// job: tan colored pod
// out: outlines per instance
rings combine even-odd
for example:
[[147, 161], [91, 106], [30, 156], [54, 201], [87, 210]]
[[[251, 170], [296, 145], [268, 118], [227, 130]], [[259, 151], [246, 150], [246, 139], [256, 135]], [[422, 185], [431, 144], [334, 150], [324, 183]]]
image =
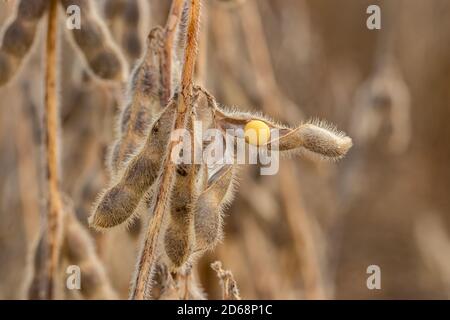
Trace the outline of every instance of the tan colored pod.
[[98, 13], [95, 2], [91, 0], [60, 0], [62, 6], [66, 9], [73, 4], [80, 8], [81, 20], [81, 28], [67, 29], [71, 37], [73, 46], [78, 49], [90, 72], [97, 77], [104, 80], [119, 81], [124, 81], [128, 75], [128, 65], [118, 46], [114, 42], [110, 33], [104, 22]]
[[0, 86], [4, 85], [13, 78], [25, 57], [30, 51], [36, 37], [36, 32], [38, 28], [38, 23], [48, 8], [48, 1], [40, 0], [32, 1], [22, 0], [18, 2], [14, 16], [8, 21], [2, 31], [0, 53]]
[[112, 185], [101, 194], [94, 207], [94, 211], [89, 220], [92, 226], [98, 228], [108, 228], [113, 227], [122, 223], [129, 219], [135, 211], [144, 195], [150, 188], [154, 182], [158, 174], [161, 161], [166, 149], [173, 124], [176, 107], [176, 103], [170, 103], [155, 120], [151, 126], [146, 141], [134, 156], [132, 156], [118, 175]]

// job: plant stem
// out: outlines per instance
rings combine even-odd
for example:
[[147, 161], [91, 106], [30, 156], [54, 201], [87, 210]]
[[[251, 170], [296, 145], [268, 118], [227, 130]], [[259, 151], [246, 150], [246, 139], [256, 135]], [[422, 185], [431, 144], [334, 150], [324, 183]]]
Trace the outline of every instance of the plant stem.
[[163, 70], [162, 74], [163, 80], [163, 100], [165, 106], [173, 94], [172, 89], [172, 71], [173, 49], [175, 38], [176, 32], [179, 25], [180, 19], [182, 13], [185, 0], [174, 0], [172, 3], [169, 15], [166, 23], [165, 30], [165, 38], [163, 66]]
[[[134, 299], [141, 300], [146, 298], [146, 291], [151, 281], [151, 274], [157, 258], [156, 250], [162, 222], [172, 190], [175, 178], [175, 163], [171, 160], [171, 156], [174, 146], [178, 143], [175, 141], [171, 141], [161, 167], [160, 174], [155, 192], [153, 205], [152, 209], [153, 213], [153, 217], [148, 226], [144, 241], [138, 261], [134, 284], [130, 295], [130, 299]], [[190, 112], [191, 104], [193, 80], [193, 75], [197, 51], [198, 28], [200, 15], [200, 0], [191, 0], [189, 23], [187, 34], [187, 41], [185, 51], [185, 60], [182, 75], [182, 91], [178, 98], [178, 110], [176, 116], [174, 130], [185, 128], [186, 120]]]
[[44, 124], [46, 148], [46, 157], [45, 162], [47, 174], [47, 193], [46, 246], [46, 257], [45, 268], [46, 272], [45, 283], [45, 299], [54, 299], [54, 284], [58, 266], [61, 232], [61, 213], [62, 207], [59, 189], [58, 150], [58, 113], [56, 84], [57, 78], [56, 68], [57, 58], [57, 0], [51, 0], [49, 5], [46, 47], [45, 92], [45, 103]]

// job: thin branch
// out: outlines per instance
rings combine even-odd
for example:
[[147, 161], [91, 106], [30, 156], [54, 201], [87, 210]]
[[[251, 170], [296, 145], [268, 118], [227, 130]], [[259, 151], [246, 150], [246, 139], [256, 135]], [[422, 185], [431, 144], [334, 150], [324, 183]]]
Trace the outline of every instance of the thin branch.
[[182, 79], [181, 83], [182, 87], [182, 96], [179, 101], [179, 112], [186, 112], [185, 107], [190, 107], [192, 95], [193, 81], [194, 72], [195, 68], [195, 64], [197, 56], [198, 44], [198, 38], [200, 15], [200, 0], [191, 0], [190, 17], [189, 22], [189, 26], [187, 32], [187, 40], [185, 52], [185, 60], [183, 68]]
[[163, 66], [163, 70], [162, 74], [163, 80], [163, 98], [164, 104], [167, 104], [169, 100], [173, 93], [171, 88], [172, 84], [171, 75], [172, 77], [172, 69], [173, 49], [177, 28], [178, 28], [185, 0], [174, 0], [172, 4], [165, 28], [165, 38]]
[[222, 269], [222, 264], [220, 261], [216, 261], [211, 264], [211, 268], [216, 272], [221, 284], [222, 288], [222, 296], [223, 300], [241, 300], [237, 284], [231, 271]]
[[[153, 205], [152, 209], [153, 217], [149, 224], [145, 237], [144, 243], [140, 254], [133, 287], [129, 298], [141, 300], [146, 298], [146, 291], [151, 281], [151, 274], [157, 258], [157, 245], [162, 222], [171, 193], [175, 178], [175, 163], [171, 160], [171, 156], [173, 149], [177, 142], [171, 141], [163, 163], [161, 167], [158, 186], [155, 192]], [[193, 74], [196, 60], [198, 29], [200, 14], [200, 0], [191, 0], [189, 23], [187, 34], [187, 40], [185, 52], [185, 60], [182, 75], [182, 91], [178, 98], [178, 111], [176, 115], [174, 130], [185, 128], [187, 118], [191, 109], [192, 87]]]
[[202, 12], [202, 19], [199, 34], [199, 43], [198, 56], [195, 73], [196, 85], [203, 87], [205, 87], [206, 78], [207, 74], [208, 46], [208, 42], [209, 32], [208, 28], [209, 14], [209, 3], [205, 3]]
[[54, 281], [57, 271], [61, 238], [61, 218], [62, 208], [61, 197], [59, 189], [58, 136], [58, 116], [57, 93], [56, 85], [57, 77], [56, 67], [57, 61], [57, 0], [51, 0], [49, 8], [46, 47], [45, 106], [44, 126], [45, 130], [46, 152], [46, 159], [45, 163], [47, 172], [48, 183], [47, 206], [47, 235], [46, 244], [47, 246], [46, 259], [45, 299], [54, 299]]

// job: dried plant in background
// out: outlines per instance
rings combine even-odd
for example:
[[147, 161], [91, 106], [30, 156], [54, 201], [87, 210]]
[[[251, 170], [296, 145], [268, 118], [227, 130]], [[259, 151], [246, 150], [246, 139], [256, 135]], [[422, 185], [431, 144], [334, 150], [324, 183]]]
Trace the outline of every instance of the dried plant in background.
[[63, 200], [64, 204], [64, 211], [63, 224], [64, 224], [62, 253], [67, 259], [70, 265], [75, 265], [80, 268], [81, 276], [81, 287], [80, 294], [86, 299], [117, 299], [118, 297], [106, 273], [105, 269], [96, 252], [93, 240], [84, 226], [78, 220], [75, 214], [73, 205], [66, 195]]
[[0, 86], [8, 82], [16, 73], [26, 56], [30, 51], [36, 37], [36, 33], [38, 28], [38, 23], [47, 10], [49, 2], [45, 0], [40, 0], [32, 1], [22, 0], [18, 2], [15, 15], [8, 21], [4, 27], [1, 38], [2, 40], [0, 50]]
[[[90, 0], [86, 1], [69, 1], [61, 0], [61, 4], [65, 9], [71, 5], [78, 5], [83, 16], [81, 29], [74, 29], [69, 31], [72, 35], [74, 47], [78, 48], [85, 60], [89, 70], [95, 75], [102, 79], [109, 80], [124, 80], [128, 74], [128, 66], [120, 51], [111, 39], [111, 36], [104, 23], [97, 13], [94, 2]], [[8, 22], [4, 28], [2, 39], [2, 46], [0, 52], [0, 68], [1, 72], [0, 85], [2, 85], [9, 81], [16, 72], [25, 56], [30, 50], [34, 41], [38, 28], [38, 24], [42, 17], [47, 12], [49, 1], [28, 1], [24, 0], [18, 2], [15, 16]]]
[[362, 145], [366, 145], [372, 143], [376, 138], [386, 140], [389, 152], [397, 155], [405, 152], [409, 145], [411, 137], [410, 129], [410, 94], [397, 65], [395, 61], [392, 57], [386, 57], [387, 61], [381, 62], [378, 68], [373, 76], [363, 84], [355, 96], [355, 111], [353, 117], [353, 127], [352, 131]]
[[222, 294], [223, 300], [241, 300], [236, 282], [234, 279], [233, 275], [230, 271], [222, 269], [222, 264], [219, 260], [211, 264], [211, 268], [216, 271], [217, 275], [220, 280], [222, 288]]
[[103, 15], [110, 31], [116, 41], [120, 46], [127, 59], [130, 66], [133, 66], [136, 61], [141, 57], [143, 49], [143, 41], [142, 41], [149, 29], [150, 10], [148, 1], [144, 0], [133, 0], [129, 1], [117, 0], [106, 0], [103, 4]]
[[[390, 154], [397, 155], [406, 152], [411, 140], [411, 121], [410, 117], [411, 95], [396, 57], [395, 44], [399, 36], [399, 31], [390, 27], [386, 32], [382, 33], [378, 40], [375, 55], [374, 70], [369, 78], [362, 83], [355, 94], [354, 101], [355, 107], [352, 119], [352, 133], [360, 145], [368, 147], [370, 145], [381, 144], [380, 151], [386, 143]], [[387, 13], [386, 24], [394, 23], [395, 19], [394, 12], [400, 8], [401, 2], [387, 4], [386, 9]]]
[[[292, 174], [295, 170], [293, 162], [285, 161], [281, 166], [279, 175], [280, 181], [281, 195], [286, 207], [286, 216], [290, 230], [293, 236], [297, 257], [300, 264], [300, 272], [305, 290], [305, 297], [315, 299], [324, 297], [324, 292], [317, 255], [312, 232], [310, 219], [302, 202], [297, 195], [292, 194], [293, 190], [300, 190], [300, 185], [296, 177]], [[240, 12], [247, 48], [257, 81], [256, 86], [262, 101], [264, 110], [274, 116], [290, 114], [286, 106], [293, 104], [280, 92], [274, 74], [259, 12], [256, 2], [249, 0], [243, 7]], [[313, 148], [321, 147], [317, 140], [311, 139], [310, 143]], [[351, 145], [348, 140], [342, 151], [346, 152]], [[324, 155], [328, 153], [324, 149], [317, 153]]]
[[450, 295], [450, 273], [448, 267], [450, 263], [450, 238], [444, 226], [442, 219], [435, 213], [426, 213], [419, 217], [414, 226], [414, 233], [419, 251], [423, 257], [424, 262], [430, 270], [437, 272], [442, 281], [442, 283], [447, 291], [447, 294]]
[[82, 16], [80, 29], [74, 28], [68, 31], [71, 35], [72, 42], [75, 48], [79, 49], [82, 56], [83, 56], [89, 71], [94, 75], [104, 80], [123, 81], [128, 77], [128, 65], [126, 61], [118, 47], [114, 42], [111, 35], [102, 19], [97, 11], [95, 2], [83, 0], [61, 0], [61, 3], [65, 9], [72, 5], [77, 5], [80, 9], [80, 15]]
[[[45, 155], [43, 161], [46, 173], [45, 194], [47, 201], [47, 213], [43, 223], [42, 242], [41, 249], [37, 253], [43, 261], [41, 265], [42, 271], [37, 270], [36, 274], [41, 284], [40, 294], [41, 298], [52, 299], [56, 297], [56, 279], [60, 272], [60, 253], [63, 236], [63, 214], [65, 210], [61, 196], [61, 181], [59, 153], [59, 101], [57, 91], [57, 78], [58, 54], [57, 50], [58, 28], [58, 0], [47, 1], [18, 1], [14, 18], [6, 25], [2, 39], [1, 67], [5, 76], [0, 85], [4, 84], [11, 79], [26, 54], [29, 52], [36, 34], [37, 25], [44, 13], [48, 11], [47, 34], [45, 57], [46, 61], [45, 78], [45, 101], [44, 124]], [[84, 27], [82, 37], [75, 36], [75, 40], [86, 57], [88, 64], [96, 75], [104, 79], [119, 81], [125, 77], [127, 73], [126, 62], [122, 61], [121, 54], [110, 40], [108, 30], [103, 27], [101, 19], [96, 16], [94, 5], [93, 1], [83, 1], [76, 3], [84, 9], [83, 13], [92, 18], [92, 28]], [[104, 46], [99, 46], [103, 40], [105, 40]], [[67, 4], [62, 1], [63, 6], [72, 4]], [[18, 42], [17, 38], [24, 38]], [[87, 39], [93, 41], [83, 42]]]

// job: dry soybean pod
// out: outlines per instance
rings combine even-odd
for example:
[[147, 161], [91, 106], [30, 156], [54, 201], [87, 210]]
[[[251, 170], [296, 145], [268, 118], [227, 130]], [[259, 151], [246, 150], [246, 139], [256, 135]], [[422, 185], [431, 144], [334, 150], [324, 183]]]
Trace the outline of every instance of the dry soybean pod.
[[[89, 219], [92, 225], [99, 228], [105, 228], [117, 225], [128, 219], [135, 211], [144, 195], [152, 185], [158, 170], [161, 159], [165, 153], [166, 144], [173, 122], [172, 116], [174, 116], [175, 108], [174, 103], [179, 99], [176, 95], [171, 103], [167, 106], [162, 113], [161, 118], [154, 121], [153, 127], [149, 130], [147, 141], [137, 155], [128, 161], [127, 168], [119, 171], [123, 172], [121, 181], [103, 193], [95, 207], [94, 215]], [[150, 48], [144, 58], [144, 63], [135, 69], [134, 76], [131, 81], [131, 88], [135, 87], [134, 92], [139, 96], [149, 96], [154, 90], [156, 81], [160, 74], [164, 75], [171, 70], [165, 69], [160, 72], [151, 72], [148, 63], [156, 51]], [[112, 172], [117, 171], [121, 168], [120, 162], [124, 160], [123, 154], [126, 154], [135, 147], [129, 148], [121, 154], [117, 143], [111, 153], [110, 161]], [[129, 129], [134, 124], [128, 119], [128, 115], [132, 110], [125, 107], [122, 113], [122, 124], [127, 124]], [[149, 43], [151, 44], [153, 39], [156, 41], [160, 39], [159, 35], [160, 31], [157, 27], [150, 35]], [[145, 175], [136, 177], [135, 182], [127, 180], [129, 171], [132, 173], [137, 170], [134, 175], [145, 171]], [[119, 208], [114, 208], [114, 203], [110, 203], [115, 199], [119, 199]], [[128, 190], [124, 190], [124, 182], [128, 186]], [[160, 103], [165, 104], [165, 95], [162, 102]], [[115, 179], [119, 181], [119, 173]], [[148, 193], [145, 198], [149, 197]]]
[[100, 196], [94, 207], [93, 215], [89, 218], [91, 226], [98, 228], [109, 228], [125, 222], [134, 212], [144, 195], [153, 184], [159, 171], [159, 167], [161, 162], [161, 155], [165, 152], [173, 125], [174, 117], [176, 109], [176, 103], [172, 102], [167, 106], [155, 120], [151, 126], [146, 141], [136, 155], [129, 160], [124, 168], [112, 182], [112, 186], [105, 190]]
[[[225, 131], [229, 129], [235, 129], [237, 138], [245, 138], [247, 143], [251, 143], [261, 146], [266, 146], [270, 149], [281, 152], [281, 155], [287, 156], [301, 154], [310, 154], [326, 160], [337, 160], [343, 157], [352, 146], [352, 139], [331, 125], [323, 121], [315, 120], [302, 124], [295, 128], [291, 128], [287, 126], [279, 124], [264, 116], [247, 112], [231, 111], [219, 109], [215, 103], [215, 118], [220, 128]], [[237, 133], [243, 132], [241, 136]], [[252, 138], [247, 139], [248, 135]]]
[[[195, 238], [194, 233], [194, 213], [193, 208], [197, 195], [197, 184], [202, 182], [202, 176], [198, 181], [199, 173], [204, 173], [200, 169], [200, 165], [196, 164], [192, 164], [193, 148], [193, 143], [192, 139], [194, 130], [193, 125], [194, 115], [191, 115], [183, 138], [182, 149], [183, 157], [187, 151], [191, 153], [190, 161], [183, 162], [177, 165], [176, 170], [176, 176], [169, 207], [168, 221], [164, 236], [164, 246], [166, 254], [170, 260], [169, 264], [175, 270], [181, 267], [189, 258], [194, 247]], [[185, 142], [189, 140], [190, 146]]]
[[95, 2], [91, 0], [60, 0], [65, 12], [69, 6], [75, 5], [79, 7], [81, 18], [81, 28], [67, 29], [71, 36], [73, 46], [78, 49], [85, 62], [90, 72], [94, 75], [103, 80], [124, 81], [128, 74], [128, 65], [126, 61], [118, 47], [114, 42], [110, 33], [104, 22], [98, 13]]
[[[202, 191], [205, 186], [207, 178], [207, 167], [203, 164], [198, 164], [195, 160], [195, 154], [199, 143], [204, 143], [198, 140], [200, 133], [195, 125], [195, 121], [202, 120], [202, 126], [210, 124], [208, 117], [212, 110], [208, 107], [209, 100], [205, 99], [201, 99], [207, 96], [201, 94], [204, 93], [195, 86], [193, 89], [193, 109], [187, 124], [186, 129], [183, 133], [182, 149], [180, 151], [183, 161], [177, 165], [175, 183], [170, 201], [170, 205], [167, 225], [164, 236], [164, 248], [169, 260], [168, 265], [173, 269], [177, 270], [187, 262], [195, 248], [195, 213], [198, 194]], [[189, 152], [189, 156], [186, 160], [184, 156]], [[187, 141], [191, 145], [186, 145]]]
[[142, 30], [148, 30], [149, 10], [147, 0], [106, 0], [103, 5], [103, 15], [112, 34], [113, 34], [116, 41], [121, 47], [128, 61], [131, 65], [141, 56], [142, 50], [142, 43], [141, 35], [143, 35]]
[[6, 23], [2, 33], [2, 41], [0, 49], [0, 86], [6, 84], [17, 72], [26, 55], [29, 53], [35, 39], [39, 21], [48, 9], [48, 0], [38, 0], [34, 1], [22, 0], [18, 2], [14, 16]]
[[140, 22], [148, 19], [149, 18], [144, 14], [148, 12], [148, 10], [145, 6], [146, 2], [137, 0], [127, 0], [126, 3], [123, 14], [122, 13], [123, 21], [123, 33], [120, 42], [123, 49], [127, 57], [129, 62], [131, 63], [140, 57], [142, 50], [142, 44], [140, 38]]
[[224, 209], [232, 201], [235, 188], [237, 166], [233, 165], [225, 165], [208, 180], [208, 184], [205, 190], [199, 195], [194, 209], [195, 213], [195, 222], [196, 252], [201, 252], [205, 250], [212, 249], [222, 238], [222, 231], [223, 221], [222, 217]]
[[[175, 182], [176, 167], [170, 156], [175, 148], [175, 142], [171, 141], [167, 148], [164, 160], [161, 165], [160, 173], [157, 184], [155, 188], [154, 199], [151, 210], [153, 213], [153, 217], [148, 225], [138, 259], [137, 266], [130, 293], [130, 299], [136, 299], [141, 300], [149, 297], [152, 279], [152, 273], [158, 260], [158, 239], [160, 238], [161, 226], [165, 218], [166, 209], [171, 197], [173, 186]], [[198, 30], [200, 15], [200, 0], [190, 0], [189, 21], [187, 34], [183, 68], [181, 79], [181, 92], [177, 100], [177, 110], [173, 130], [185, 129], [188, 117], [191, 116], [192, 105], [193, 83], [192, 83], [197, 51]]]
[[147, 50], [144, 56], [134, 69], [130, 77], [128, 88], [128, 97], [124, 107], [118, 120], [118, 125], [117, 132], [118, 138], [111, 149], [108, 164], [112, 175], [116, 174], [123, 164], [137, 149], [145, 138], [153, 116], [159, 112], [162, 108], [161, 103], [161, 93], [162, 89], [160, 63], [161, 65], [161, 28], [155, 28], [150, 33], [148, 40]]

